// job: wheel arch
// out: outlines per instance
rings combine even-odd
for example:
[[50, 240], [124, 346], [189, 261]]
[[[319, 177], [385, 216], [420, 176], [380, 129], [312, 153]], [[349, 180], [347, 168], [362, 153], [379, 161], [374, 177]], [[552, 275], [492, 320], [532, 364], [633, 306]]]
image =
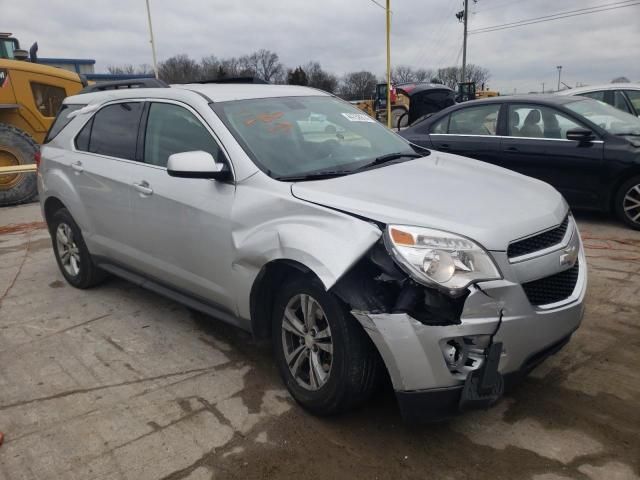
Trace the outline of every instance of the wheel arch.
[[45, 201], [43, 205], [43, 215], [48, 227], [54, 214], [61, 209], [66, 209], [67, 208], [61, 200], [54, 196], [49, 196]]
[[271, 316], [273, 309], [273, 305], [279, 286], [288, 278], [298, 275], [315, 278], [321, 283], [320, 278], [311, 269], [300, 262], [289, 259], [278, 259], [269, 262], [262, 267], [255, 280], [252, 286], [250, 294], [250, 307], [251, 327], [254, 337], [261, 339], [269, 338], [271, 335]]
[[611, 188], [606, 206], [608, 207], [608, 211], [612, 213], [616, 213], [616, 200], [618, 196], [619, 191], [623, 184], [632, 178], [640, 175], [640, 165], [634, 165], [626, 170], [616, 178], [616, 179], [613, 183], [613, 188]]

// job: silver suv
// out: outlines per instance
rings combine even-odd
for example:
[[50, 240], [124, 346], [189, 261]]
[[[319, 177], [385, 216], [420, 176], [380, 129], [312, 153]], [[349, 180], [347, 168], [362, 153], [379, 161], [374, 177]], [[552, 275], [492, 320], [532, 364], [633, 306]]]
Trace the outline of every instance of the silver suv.
[[[409, 143], [346, 102], [318, 90], [291, 86], [226, 84], [198, 84], [159, 88], [135, 88], [83, 94], [67, 98], [41, 152], [38, 181], [42, 211], [51, 233], [54, 253], [63, 276], [78, 289], [94, 286], [110, 272], [272, 341], [275, 359], [290, 394], [306, 409], [321, 416], [340, 412], [363, 403], [386, 374], [391, 378], [404, 418], [423, 420], [447, 417], [463, 409], [491, 405], [515, 381], [565, 344], [581, 322], [586, 284], [586, 263], [578, 229], [561, 194], [543, 182], [464, 157], [422, 150], [418, 155]], [[309, 128], [309, 118], [320, 118], [332, 128]]]

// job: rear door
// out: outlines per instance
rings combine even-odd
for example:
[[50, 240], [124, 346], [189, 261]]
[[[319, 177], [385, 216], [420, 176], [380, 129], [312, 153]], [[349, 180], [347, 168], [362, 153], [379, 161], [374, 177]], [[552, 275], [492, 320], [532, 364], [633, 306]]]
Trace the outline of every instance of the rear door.
[[497, 129], [501, 103], [493, 102], [485, 104], [478, 104], [454, 110], [446, 119], [447, 123], [441, 122], [434, 124], [430, 133], [430, 138], [434, 149], [465, 156], [492, 163], [498, 163], [501, 139], [497, 135]]
[[183, 290], [230, 310], [235, 309], [230, 281], [232, 248], [230, 213], [235, 191], [234, 183], [204, 179], [177, 178], [169, 176], [166, 169], [168, 157], [174, 153], [201, 150], [211, 153], [214, 158], [224, 162], [226, 157], [218, 142], [197, 112], [185, 104], [167, 101], [150, 102], [143, 124], [145, 135], [141, 137], [139, 150], [141, 154], [133, 167], [130, 179], [133, 219], [131, 230], [132, 246], [136, 251], [136, 266], [150, 276], [178, 290]]
[[588, 128], [576, 119], [561, 111], [552, 107], [528, 103], [518, 104], [508, 104], [508, 136], [504, 137], [501, 146], [501, 165], [515, 171], [544, 181], [551, 184], [564, 195], [568, 202], [574, 206], [588, 208], [601, 206], [601, 185], [603, 169], [603, 142], [598, 139], [588, 143], [566, 140], [566, 131], [577, 128]]
[[75, 138], [75, 150], [72, 154], [68, 167], [78, 194], [91, 224], [82, 227], [87, 231], [86, 239], [93, 254], [106, 256], [127, 263], [132, 257], [132, 251], [130, 247], [131, 210], [130, 197], [130, 168], [135, 158], [138, 132], [143, 106], [141, 102], [127, 101], [108, 105], [99, 110], [84, 126]]

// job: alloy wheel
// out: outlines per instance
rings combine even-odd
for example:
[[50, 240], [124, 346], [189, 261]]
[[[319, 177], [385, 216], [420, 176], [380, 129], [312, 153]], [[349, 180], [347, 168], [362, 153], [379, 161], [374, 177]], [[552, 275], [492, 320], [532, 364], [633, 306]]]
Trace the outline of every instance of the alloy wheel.
[[80, 271], [80, 253], [78, 247], [75, 242], [72, 229], [67, 223], [60, 223], [56, 231], [56, 241], [57, 249], [61, 264], [68, 274], [74, 277], [78, 275]]
[[633, 186], [626, 192], [623, 201], [623, 209], [625, 214], [632, 222], [636, 223], [640, 223], [640, 184]]
[[333, 361], [333, 346], [331, 332], [325, 313], [320, 305], [312, 296], [305, 294], [298, 294], [291, 298], [285, 307], [282, 322], [282, 344], [287, 365], [291, 374], [299, 385], [307, 390], [314, 391], [319, 389], [326, 384], [329, 378]]

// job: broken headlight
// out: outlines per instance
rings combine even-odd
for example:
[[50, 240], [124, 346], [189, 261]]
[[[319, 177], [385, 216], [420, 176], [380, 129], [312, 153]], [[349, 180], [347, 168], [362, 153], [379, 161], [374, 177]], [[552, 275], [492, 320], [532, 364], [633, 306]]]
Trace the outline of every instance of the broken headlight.
[[455, 295], [472, 283], [484, 280], [493, 280], [501, 278], [500, 272], [487, 252], [478, 244], [467, 238], [450, 233], [421, 227], [389, 225], [385, 233], [385, 244], [399, 265], [415, 280], [424, 285], [444, 289]]

